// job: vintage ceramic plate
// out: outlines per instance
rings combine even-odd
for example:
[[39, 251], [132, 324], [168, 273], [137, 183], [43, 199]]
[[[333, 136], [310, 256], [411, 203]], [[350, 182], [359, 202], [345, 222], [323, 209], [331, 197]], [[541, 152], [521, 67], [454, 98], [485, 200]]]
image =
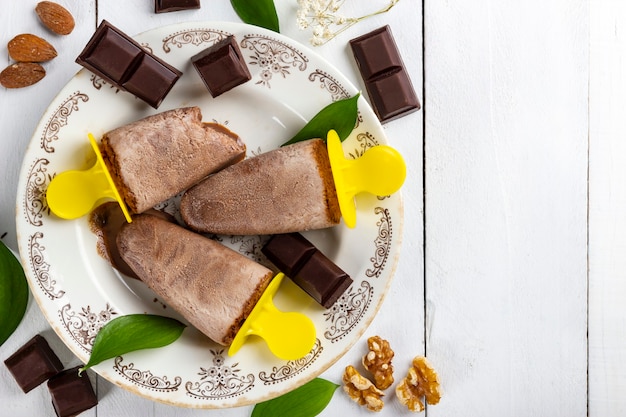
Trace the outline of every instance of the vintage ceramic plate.
[[[401, 195], [397, 194], [386, 198], [358, 196], [357, 228], [349, 229], [342, 224], [331, 229], [304, 234], [354, 279], [354, 283], [334, 306], [327, 310], [319, 306], [288, 279], [283, 283], [274, 301], [284, 311], [302, 311], [315, 322], [318, 340], [310, 353], [300, 360], [284, 361], [275, 358], [260, 339], [251, 339], [234, 357], [229, 357], [225, 348], [213, 343], [193, 328], [187, 328], [180, 339], [167, 347], [130, 353], [105, 362], [93, 368], [101, 376], [130, 391], [154, 400], [180, 406], [203, 408], [223, 408], [255, 403], [272, 398], [297, 387], [314, 378], [338, 360], [361, 336], [378, 310], [392, 279], [399, 252], [403, 218]], [[90, 165], [87, 133], [91, 132], [98, 138], [108, 130], [157, 112], [130, 94], [118, 90], [86, 70], [81, 70], [60, 92], [43, 116], [27, 151], [19, 183], [17, 210], [19, 248], [33, 294], [51, 325], [66, 344], [81, 360], [87, 362], [98, 329], [113, 318], [127, 314], [147, 312], [181, 318], [140, 282], [118, 274], [96, 251], [96, 238], [90, 231], [87, 217], [74, 220], [61, 220], [49, 212], [44, 194], [51, 178], [65, 170], [86, 168]], [[185, 73], [157, 111], [192, 105], [201, 107], [205, 121], [218, 121], [238, 133], [248, 145], [248, 157], [276, 148], [294, 134], [317, 112], [332, 101], [354, 95], [359, 91], [333, 67], [313, 52], [281, 35], [248, 25], [212, 22], [179, 24], [149, 31], [135, 37], [142, 45]], [[252, 75], [252, 80], [213, 100], [190, 63], [190, 57], [228, 35], [235, 34]], [[359, 99], [360, 120], [352, 135], [343, 143], [346, 156], [357, 157], [372, 146], [386, 142], [384, 131], [365, 99]], [[267, 263], [260, 251], [267, 236], [219, 236], [221, 242], [262, 263]], [[161, 209], [177, 214], [176, 199], [160, 204]]]

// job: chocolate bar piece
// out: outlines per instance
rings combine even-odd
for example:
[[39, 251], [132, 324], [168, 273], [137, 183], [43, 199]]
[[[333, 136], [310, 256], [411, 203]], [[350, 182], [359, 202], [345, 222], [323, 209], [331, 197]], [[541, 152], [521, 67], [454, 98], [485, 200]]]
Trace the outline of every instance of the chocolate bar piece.
[[118, 88], [129, 92], [141, 99], [153, 107], [158, 108], [162, 101], [183, 73], [144, 49], [137, 42], [105, 20], [103, 20], [86, 46], [76, 60], [77, 63], [109, 82]]
[[36, 335], [7, 359], [3, 361], [25, 394], [62, 370], [63, 366], [57, 355], [53, 352], [45, 338], [40, 335]]
[[79, 367], [74, 367], [61, 372], [50, 379], [47, 384], [52, 398], [52, 403], [58, 417], [67, 417], [74, 416], [98, 404], [97, 398], [87, 374], [83, 373], [79, 376]]
[[262, 249], [262, 253], [277, 267], [320, 304], [329, 309], [353, 282], [349, 275], [340, 268], [320, 251], [310, 242], [299, 233], [273, 235]]
[[200, 9], [200, 0], [155, 0], [155, 13], [161, 13], [192, 9]]
[[246, 82], [251, 79], [251, 75], [243, 58], [239, 47], [233, 35], [229, 35], [224, 39], [193, 56], [191, 61], [212, 96], [216, 97], [237, 86]]
[[351, 40], [350, 45], [356, 62], [364, 82], [374, 110], [382, 124], [420, 109], [420, 104], [407, 73], [390, 29], [387, 25], [371, 32]]

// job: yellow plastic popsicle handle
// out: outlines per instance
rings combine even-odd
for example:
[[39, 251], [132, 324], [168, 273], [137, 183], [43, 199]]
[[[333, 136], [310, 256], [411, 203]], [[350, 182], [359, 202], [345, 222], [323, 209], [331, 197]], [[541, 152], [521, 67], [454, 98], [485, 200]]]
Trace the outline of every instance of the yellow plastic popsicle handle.
[[64, 219], [76, 219], [88, 213], [103, 199], [108, 198], [116, 200], [120, 206], [127, 221], [132, 222], [131, 217], [125, 204], [118, 192], [104, 162], [96, 141], [92, 134], [88, 134], [91, 146], [96, 155], [96, 161], [92, 167], [85, 170], [73, 170], [60, 173], [51, 180], [46, 192], [46, 197], [49, 208], [57, 216]]
[[354, 197], [361, 192], [367, 192], [379, 196], [384, 196], [392, 194], [399, 190], [406, 177], [406, 164], [398, 151], [391, 147], [384, 145], [375, 146], [365, 151], [362, 156], [356, 159], [345, 159], [343, 148], [338, 135], [334, 130], [329, 130], [327, 137], [327, 145], [330, 162], [341, 213], [346, 225], [352, 229], [356, 224], [356, 206]]
[[229, 356], [236, 354], [250, 335], [256, 335], [264, 339], [270, 350], [276, 357], [286, 360], [293, 360], [301, 358], [308, 354], [314, 346], [316, 339], [316, 331], [313, 322], [305, 314], [294, 312], [283, 312], [277, 309], [273, 303], [273, 299], [285, 274], [279, 272], [272, 280], [236, 335], [228, 351]]

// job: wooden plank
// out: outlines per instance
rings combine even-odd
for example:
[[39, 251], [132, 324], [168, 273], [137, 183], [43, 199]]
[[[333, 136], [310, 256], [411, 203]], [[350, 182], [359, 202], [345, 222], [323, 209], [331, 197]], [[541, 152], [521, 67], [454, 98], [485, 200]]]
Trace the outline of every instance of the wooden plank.
[[549, 2], [425, 2], [426, 174], [426, 250], [427, 354], [438, 367], [445, 391], [441, 404], [428, 408], [428, 415], [518, 415], [583, 416], [587, 414], [587, 343], [586, 339], [587, 241], [587, 120], [588, 31], [586, 1], [577, 0]]
[[589, 220], [589, 415], [593, 417], [623, 416], [626, 412], [626, 399], [623, 394], [626, 384], [626, 315], [623, 308], [626, 295], [626, 191], [624, 184], [626, 174], [624, 134], [626, 130], [626, 77], [624, 73], [624, 61], [626, 57], [626, 5], [620, 1], [600, 0], [591, 3], [590, 16], [591, 59], [590, 76], [590, 122], [589, 181], [590, 195]]

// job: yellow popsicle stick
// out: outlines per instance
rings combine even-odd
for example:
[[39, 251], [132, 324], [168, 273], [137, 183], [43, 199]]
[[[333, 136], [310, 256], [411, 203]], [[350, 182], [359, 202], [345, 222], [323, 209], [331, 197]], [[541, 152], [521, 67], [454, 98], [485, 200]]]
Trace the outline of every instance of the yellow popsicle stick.
[[256, 335], [264, 339], [271, 352], [280, 359], [293, 360], [301, 358], [310, 352], [316, 342], [316, 331], [313, 322], [305, 314], [294, 312], [283, 312], [277, 309], [273, 303], [273, 298], [277, 291], [284, 276], [284, 273], [278, 273], [272, 280], [236, 335], [227, 353], [231, 356], [237, 353], [250, 335]]
[[90, 132], [88, 135], [91, 146], [96, 155], [96, 161], [93, 166], [85, 170], [72, 170], [63, 172], [55, 176], [51, 181], [46, 192], [46, 197], [49, 208], [57, 216], [64, 219], [76, 219], [90, 212], [101, 200], [109, 198], [117, 201], [121, 208], [127, 221], [131, 223], [132, 219], [127, 208], [116, 187], [104, 162], [97, 143], [93, 136]]
[[353, 228], [356, 224], [356, 211], [355, 196], [363, 191], [379, 196], [391, 195], [400, 189], [406, 177], [406, 164], [398, 151], [391, 147], [384, 145], [375, 146], [365, 151], [362, 156], [356, 159], [345, 159], [343, 148], [338, 135], [334, 130], [329, 130], [327, 137], [327, 145], [330, 162], [342, 217], [348, 227]]

